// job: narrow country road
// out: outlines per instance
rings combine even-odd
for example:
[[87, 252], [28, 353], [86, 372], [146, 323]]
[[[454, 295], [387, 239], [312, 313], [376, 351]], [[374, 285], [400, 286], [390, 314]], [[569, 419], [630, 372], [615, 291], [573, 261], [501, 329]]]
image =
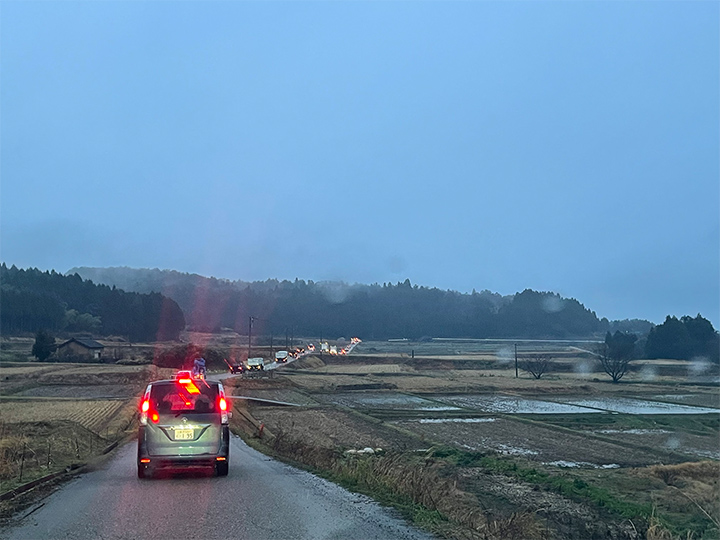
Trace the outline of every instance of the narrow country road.
[[8, 539], [73, 539], [192, 539], [287, 540], [292, 539], [429, 540], [433, 537], [409, 526], [388, 510], [360, 495], [350, 493], [332, 483], [269, 458], [247, 446], [240, 438], [233, 436], [231, 440], [230, 474], [226, 477], [205, 476], [201, 474], [174, 476], [150, 480], [140, 480], [136, 478], [135, 444], [125, 445], [100, 469], [80, 476], [43, 501], [43, 506], [0, 532], [0, 537]]

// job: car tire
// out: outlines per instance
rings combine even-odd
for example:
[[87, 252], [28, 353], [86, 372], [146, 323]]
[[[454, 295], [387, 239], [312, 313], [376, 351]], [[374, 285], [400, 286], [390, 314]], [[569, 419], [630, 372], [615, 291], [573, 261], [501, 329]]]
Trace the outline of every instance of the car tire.
[[216, 472], [217, 476], [227, 476], [229, 471], [229, 463], [226, 461], [222, 462], [217, 462], [216, 465]]

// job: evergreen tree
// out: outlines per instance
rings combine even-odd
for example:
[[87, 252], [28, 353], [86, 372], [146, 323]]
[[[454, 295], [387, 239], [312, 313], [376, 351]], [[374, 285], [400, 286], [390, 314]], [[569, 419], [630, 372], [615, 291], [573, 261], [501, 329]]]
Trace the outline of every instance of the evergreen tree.
[[685, 315], [680, 319], [668, 315], [664, 323], [651, 329], [645, 347], [645, 353], [648, 358], [661, 358], [689, 360], [696, 357], [702, 357], [717, 363], [720, 359], [720, 338], [710, 322], [699, 314], [694, 318]]
[[46, 331], [44, 330], [38, 330], [35, 337], [35, 341], [32, 348], [31, 354], [36, 357], [40, 361], [45, 361], [54, 353], [57, 347], [55, 343], [55, 338]]

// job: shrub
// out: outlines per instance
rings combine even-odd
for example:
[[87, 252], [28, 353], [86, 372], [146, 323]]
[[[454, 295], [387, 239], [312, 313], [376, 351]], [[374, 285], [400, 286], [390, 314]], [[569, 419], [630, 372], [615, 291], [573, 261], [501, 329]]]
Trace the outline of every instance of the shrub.
[[225, 355], [220, 350], [202, 346], [197, 344], [189, 343], [172, 348], [156, 352], [153, 358], [153, 364], [160, 367], [179, 369], [191, 369], [195, 358], [202, 357], [205, 359], [207, 369], [224, 369], [227, 367], [224, 359]]

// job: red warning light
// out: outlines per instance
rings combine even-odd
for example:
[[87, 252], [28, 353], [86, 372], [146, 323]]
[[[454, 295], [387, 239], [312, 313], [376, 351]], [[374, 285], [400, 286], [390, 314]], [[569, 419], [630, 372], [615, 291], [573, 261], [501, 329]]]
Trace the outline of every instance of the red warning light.
[[176, 381], [180, 384], [183, 385], [184, 389], [188, 391], [191, 394], [199, 394], [200, 392], [199, 388], [197, 387], [192, 379], [183, 378]]

